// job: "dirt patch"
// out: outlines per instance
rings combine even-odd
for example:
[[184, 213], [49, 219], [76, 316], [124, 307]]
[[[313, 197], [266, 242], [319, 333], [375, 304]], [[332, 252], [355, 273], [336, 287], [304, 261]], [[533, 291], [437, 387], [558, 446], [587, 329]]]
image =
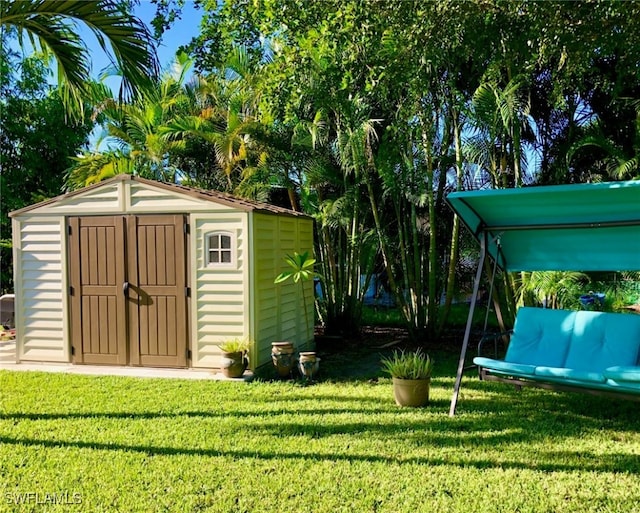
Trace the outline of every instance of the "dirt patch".
[[363, 328], [360, 337], [332, 337], [327, 341], [320, 332], [317, 339], [316, 351], [322, 359], [321, 370], [323, 379], [352, 380], [370, 379], [375, 380], [382, 375], [380, 365], [380, 359], [384, 356], [389, 354], [395, 349], [405, 349], [409, 344], [409, 338], [405, 329], [392, 327], [372, 327], [368, 326]]
[[[384, 375], [379, 364], [382, 357], [391, 355], [394, 350], [414, 350], [421, 347], [438, 362], [438, 372], [448, 372], [453, 362], [457, 362], [464, 334], [464, 328], [453, 328], [445, 330], [437, 340], [427, 340], [423, 345], [412, 342], [406, 329], [401, 327], [365, 326], [358, 337], [341, 337], [337, 336], [325, 337], [321, 330], [316, 330], [316, 353], [321, 359], [319, 380], [345, 381], [362, 380], [376, 381]], [[266, 365], [261, 376], [265, 379], [272, 379], [274, 370]], [[470, 343], [468, 355], [474, 353], [478, 344]], [[474, 334], [472, 338], [477, 341], [479, 337]]]

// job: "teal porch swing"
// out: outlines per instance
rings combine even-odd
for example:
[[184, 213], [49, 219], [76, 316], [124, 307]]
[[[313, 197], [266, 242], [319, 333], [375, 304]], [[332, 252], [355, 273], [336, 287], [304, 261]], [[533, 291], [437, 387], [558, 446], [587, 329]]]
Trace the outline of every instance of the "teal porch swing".
[[[480, 252], [468, 319], [464, 335], [450, 409], [451, 417], [455, 414], [483, 268], [487, 257], [492, 258], [496, 267], [508, 272], [545, 270], [566, 271], [640, 271], [640, 180], [604, 183], [529, 187], [514, 189], [456, 192], [448, 195], [446, 201], [480, 243]], [[504, 360], [479, 357], [473, 358], [482, 379], [501, 381], [518, 385], [610, 395], [640, 400], [640, 315], [630, 313], [578, 312], [522, 307], [518, 312]]]

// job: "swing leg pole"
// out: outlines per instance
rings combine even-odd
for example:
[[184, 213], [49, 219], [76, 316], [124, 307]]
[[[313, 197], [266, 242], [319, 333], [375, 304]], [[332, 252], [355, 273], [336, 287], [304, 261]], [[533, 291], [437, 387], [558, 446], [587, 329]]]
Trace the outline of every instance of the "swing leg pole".
[[487, 234], [483, 231], [483, 237], [480, 239], [481, 247], [480, 255], [474, 285], [466, 327], [458, 366], [455, 384], [450, 406], [449, 416], [453, 417], [455, 414], [465, 361], [466, 353], [470, 336], [471, 329], [482, 273], [487, 250]]

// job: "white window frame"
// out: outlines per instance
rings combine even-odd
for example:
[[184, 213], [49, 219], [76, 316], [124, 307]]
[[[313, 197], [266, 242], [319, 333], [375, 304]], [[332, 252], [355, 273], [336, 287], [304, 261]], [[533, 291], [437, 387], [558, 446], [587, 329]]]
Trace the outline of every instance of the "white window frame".
[[[221, 268], [236, 267], [236, 248], [235, 237], [233, 233], [225, 231], [213, 231], [205, 234], [205, 261], [206, 267]], [[213, 262], [211, 260], [212, 251], [216, 252], [221, 258], [223, 253], [228, 252], [230, 256], [230, 262], [225, 262], [221, 261]], [[228, 237], [230, 246], [229, 248], [222, 248], [222, 237]], [[211, 242], [213, 237], [218, 237], [218, 248], [211, 248]]]

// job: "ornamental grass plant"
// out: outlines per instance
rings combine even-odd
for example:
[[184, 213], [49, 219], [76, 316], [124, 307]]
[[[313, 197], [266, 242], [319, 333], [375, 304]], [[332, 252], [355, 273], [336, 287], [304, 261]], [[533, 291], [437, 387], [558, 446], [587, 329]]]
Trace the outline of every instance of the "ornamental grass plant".
[[415, 351], [396, 350], [391, 356], [382, 358], [381, 362], [383, 371], [389, 374], [393, 378], [413, 380], [426, 379], [430, 379], [433, 369], [434, 363], [428, 354], [424, 353], [422, 349], [418, 349]]

